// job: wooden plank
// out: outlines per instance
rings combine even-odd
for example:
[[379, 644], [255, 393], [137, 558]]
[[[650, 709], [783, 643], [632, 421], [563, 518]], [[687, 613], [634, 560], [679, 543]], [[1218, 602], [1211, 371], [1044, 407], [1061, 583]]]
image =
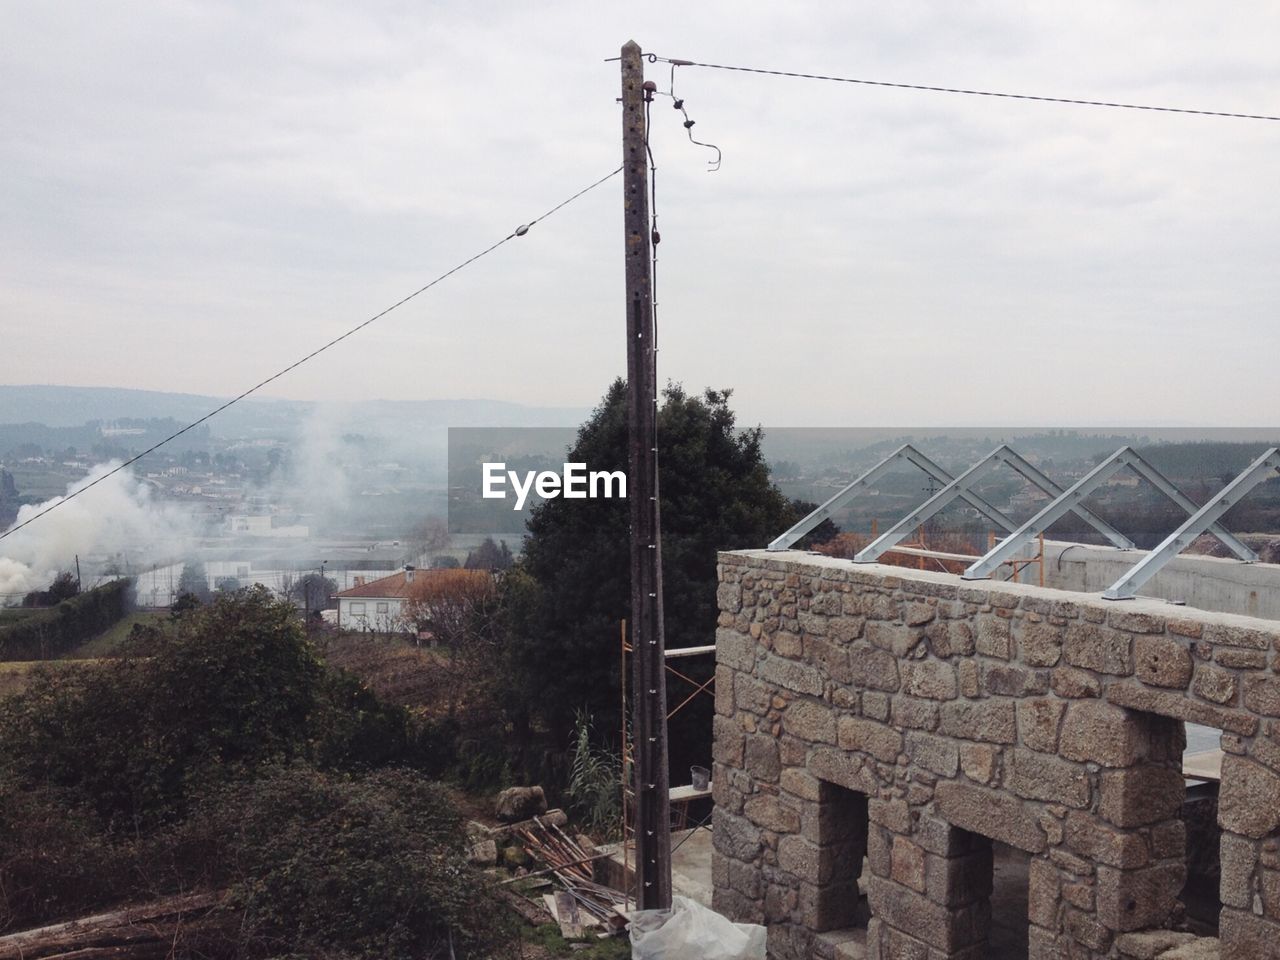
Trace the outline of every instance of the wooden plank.
[[1224, 756], [1224, 752], [1218, 748], [1184, 755], [1183, 760], [1183, 771], [1184, 777], [1205, 781], [1219, 782], [1221, 778], [1221, 769]]
[[677, 648], [669, 648], [665, 650], [665, 658], [670, 659], [710, 654], [716, 651], [716, 645], [709, 645], [705, 646], [700, 646]]
[[944, 552], [910, 547], [895, 546], [885, 551], [885, 553], [894, 553], [920, 557], [963, 562], [970, 562], [980, 558], [979, 556]]
[[0, 937], [0, 960], [30, 960], [74, 954], [87, 950], [135, 947], [139, 958], [145, 955], [149, 944], [171, 940], [174, 927], [181, 922], [198, 924], [203, 918], [194, 921], [188, 914], [205, 914], [221, 901], [223, 893], [174, 896], [150, 903]]
[[555, 895], [555, 906], [561, 934], [566, 939], [580, 939], [584, 937], [584, 928], [576, 900], [566, 891], [558, 891]]
[[696, 790], [691, 784], [671, 788], [669, 792], [669, 797], [672, 802], [687, 802], [700, 799], [710, 798], [712, 795], [712, 784], [708, 782], [708, 787], [704, 790]]

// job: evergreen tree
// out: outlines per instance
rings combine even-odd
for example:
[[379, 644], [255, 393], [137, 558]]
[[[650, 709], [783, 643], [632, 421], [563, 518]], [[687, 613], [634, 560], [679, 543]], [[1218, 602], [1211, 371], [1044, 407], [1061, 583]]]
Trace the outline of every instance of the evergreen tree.
[[469, 553], [464, 565], [466, 569], [473, 570], [502, 571], [510, 569], [514, 564], [514, 558], [510, 549], [504, 541], [500, 544], [491, 537], [488, 537], [474, 550]]
[[[586, 708], [602, 730], [619, 730], [619, 621], [630, 618], [629, 507], [626, 499], [546, 499], [533, 509], [521, 562], [508, 582], [508, 600], [514, 635], [509, 643], [520, 699], [531, 719], [541, 720], [557, 744], [566, 744], [576, 710]], [[678, 384], [665, 389], [658, 422], [666, 644], [669, 648], [713, 644], [717, 617], [716, 551], [764, 546], [797, 519], [795, 509], [771, 482], [761, 451], [761, 428], [738, 430], [729, 403], [730, 391], [707, 390], [701, 397], [688, 395]], [[588, 470], [627, 470], [626, 386], [619, 378], [581, 429], [568, 460], [586, 463]], [[688, 761], [705, 765], [709, 758], [711, 700], [698, 696], [672, 728], [672, 769]], [[702, 680], [715, 668], [710, 657], [682, 662], [682, 671]], [[672, 679], [672, 707], [689, 692]]]
[[198, 560], [188, 560], [184, 565], [177, 586], [178, 595], [190, 594], [202, 603], [208, 602], [212, 595], [209, 587], [207, 571], [203, 563]]

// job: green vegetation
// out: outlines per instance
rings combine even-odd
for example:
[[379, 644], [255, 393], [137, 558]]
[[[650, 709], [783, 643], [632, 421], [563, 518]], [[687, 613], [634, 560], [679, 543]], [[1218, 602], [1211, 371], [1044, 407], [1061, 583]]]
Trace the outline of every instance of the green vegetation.
[[617, 752], [597, 746], [598, 738], [587, 715], [580, 712], [575, 723], [574, 746], [566, 795], [579, 822], [598, 839], [616, 839], [621, 833], [622, 820], [621, 797], [621, 763]]
[[61, 659], [89, 659], [115, 656], [125, 651], [130, 639], [136, 640], [140, 632], [163, 628], [171, 618], [167, 613], [155, 611], [135, 611], [126, 615], [110, 627], [64, 655]]
[[0, 660], [25, 660], [48, 659], [62, 655], [109, 628], [125, 616], [131, 603], [133, 585], [131, 580], [119, 579], [64, 600], [53, 607], [37, 610], [31, 615], [0, 627]]
[[[547, 500], [533, 509], [522, 559], [507, 581], [512, 667], [511, 696], [516, 702], [517, 720], [548, 732], [560, 751], [570, 742], [576, 710], [586, 709], [604, 731], [619, 730], [619, 621], [630, 616], [629, 509], [625, 499]], [[716, 551], [762, 545], [795, 520], [795, 509], [771, 482], [761, 451], [761, 429], [737, 429], [727, 390], [692, 396], [673, 384], [664, 391], [657, 424], [663, 450], [660, 465], [666, 641], [669, 648], [707, 644], [716, 627]], [[594, 471], [627, 469], [626, 384], [618, 379], [581, 429], [567, 460], [589, 463]], [[672, 769], [707, 763], [710, 756], [711, 699], [699, 696], [682, 712], [680, 734], [671, 739]], [[711, 675], [712, 663], [689, 663], [689, 676], [702, 681]]]
[[210, 889], [229, 890], [236, 922], [218, 926], [220, 941], [199, 943], [199, 956], [255, 958], [289, 954], [338, 958], [417, 957], [497, 957], [513, 940], [485, 882], [466, 862], [458, 815], [444, 792], [417, 773], [420, 738], [405, 709], [384, 704], [352, 675], [325, 666], [308, 643], [294, 608], [260, 588], [221, 596], [155, 635], [145, 657], [24, 667], [27, 689], [0, 700], [0, 930], [27, 927], [161, 894]]
[[459, 957], [496, 957], [513, 939], [490, 887], [478, 873], [467, 867], [459, 817], [441, 788], [405, 771], [383, 771], [352, 779], [327, 776], [305, 766], [274, 768], [258, 781], [241, 781], [212, 792], [179, 834], [178, 854], [216, 864], [214, 878], [231, 887], [234, 904], [244, 911], [240, 948], [255, 956], [326, 955], [336, 944], [350, 958], [423, 957], [446, 955], [450, 946]]
[[525, 944], [543, 948], [553, 956], [580, 958], [584, 960], [625, 960], [632, 955], [629, 940], [625, 937], [598, 939], [593, 937], [585, 941], [576, 941], [566, 940], [561, 934], [557, 925], [550, 923], [539, 926], [524, 936]]
[[198, 560], [188, 560], [183, 566], [177, 586], [178, 595], [192, 595], [201, 602], [207, 602], [211, 596], [206, 569], [203, 563]]

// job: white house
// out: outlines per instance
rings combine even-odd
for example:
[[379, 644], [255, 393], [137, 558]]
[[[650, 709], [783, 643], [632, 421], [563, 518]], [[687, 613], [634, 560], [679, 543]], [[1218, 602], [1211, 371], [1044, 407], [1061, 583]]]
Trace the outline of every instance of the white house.
[[403, 605], [411, 598], [416, 569], [413, 565], [406, 565], [403, 570], [384, 577], [355, 585], [334, 595], [338, 603], [337, 625], [340, 629], [379, 632], [413, 632], [414, 627], [404, 616]]

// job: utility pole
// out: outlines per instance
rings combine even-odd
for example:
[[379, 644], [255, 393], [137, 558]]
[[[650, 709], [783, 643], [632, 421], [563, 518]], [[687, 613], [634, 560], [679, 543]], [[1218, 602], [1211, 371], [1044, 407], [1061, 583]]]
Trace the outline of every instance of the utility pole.
[[653, 321], [648, 153], [646, 143], [646, 107], [657, 85], [645, 82], [641, 49], [633, 40], [621, 48], [626, 303], [630, 513], [631, 609], [633, 660], [633, 724], [635, 795], [636, 902], [639, 909], [665, 909], [671, 907], [670, 807], [666, 719], [667, 715], [656, 434], [656, 352], [653, 336]]

